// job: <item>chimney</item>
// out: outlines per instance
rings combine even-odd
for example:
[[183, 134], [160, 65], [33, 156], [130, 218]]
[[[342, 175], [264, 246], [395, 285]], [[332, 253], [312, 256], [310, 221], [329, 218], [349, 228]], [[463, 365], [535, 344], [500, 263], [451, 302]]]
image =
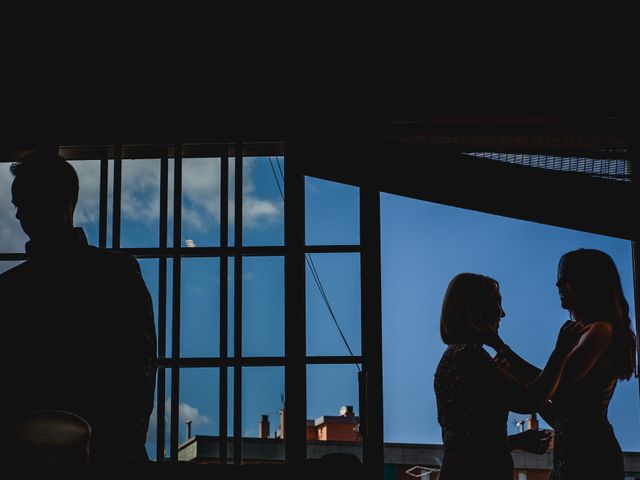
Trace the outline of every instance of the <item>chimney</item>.
[[268, 415], [261, 415], [261, 419], [259, 423], [259, 434], [260, 438], [264, 439], [265, 438], [269, 438], [270, 434], [270, 424], [268, 419]]
[[353, 417], [354, 415], [353, 405], [347, 405], [346, 406], [342, 406], [340, 409], [340, 416], [347, 417]]
[[527, 430], [539, 430], [539, 423], [536, 412], [525, 419], [519, 420], [516, 424], [520, 433]]
[[538, 420], [537, 415], [534, 411], [530, 416], [528, 420], [528, 429], [537, 430], [539, 429], [539, 424]]
[[283, 439], [285, 438], [285, 425], [284, 414], [285, 410], [284, 405], [279, 411], [279, 428], [276, 430], [275, 435], [276, 438]]
[[192, 425], [192, 421], [188, 420], [190, 421], [186, 421], [187, 431], [187, 440], [191, 438], [192, 436], [192, 428], [191, 430]]

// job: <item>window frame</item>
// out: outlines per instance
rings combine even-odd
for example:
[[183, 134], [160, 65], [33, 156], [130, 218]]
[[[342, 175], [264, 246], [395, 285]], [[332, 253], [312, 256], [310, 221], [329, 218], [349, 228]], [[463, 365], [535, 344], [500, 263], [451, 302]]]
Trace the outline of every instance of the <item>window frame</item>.
[[[337, 155], [334, 150], [281, 142], [265, 143], [238, 142], [213, 144], [68, 146], [58, 148], [59, 153], [69, 160], [100, 160], [99, 247], [107, 248], [109, 162], [113, 160], [112, 250], [126, 251], [140, 258], [153, 258], [159, 260], [157, 416], [158, 425], [157, 452], [164, 452], [166, 369], [171, 372], [171, 431], [169, 460], [178, 461], [178, 416], [180, 367], [220, 367], [220, 463], [227, 463], [228, 368], [234, 368], [234, 463], [242, 463], [242, 367], [259, 366], [283, 366], [285, 370], [285, 389], [287, 401], [285, 449], [287, 461], [306, 458], [306, 366], [313, 364], [338, 364], [360, 362], [363, 366], [362, 383], [365, 393], [361, 398], [360, 413], [364, 425], [363, 460], [366, 470], [379, 477], [383, 468], [383, 415], [380, 237], [380, 192], [385, 191], [447, 205], [481, 210], [510, 218], [521, 218], [532, 215], [529, 219], [550, 225], [577, 228], [566, 216], [566, 210], [536, 219], [535, 214], [548, 206], [545, 202], [532, 214], [523, 213], [529, 204], [525, 202], [508, 211], [494, 203], [480, 205], [467, 194], [447, 191], [457, 181], [449, 179], [438, 186], [431, 179], [419, 190], [414, 179], [404, 191], [393, 192], [377, 170], [363, 172], [354, 164], [345, 165], [346, 150]], [[306, 356], [305, 255], [309, 253], [335, 253], [339, 252], [359, 253], [361, 266], [361, 330], [362, 354], [355, 358], [344, 356]], [[283, 357], [242, 357], [242, 257], [263, 256], [284, 256], [285, 262], [285, 353]], [[228, 181], [221, 183], [220, 247], [181, 247], [182, 159], [191, 157], [220, 157], [222, 178], [228, 179], [230, 157], [235, 159], [235, 223], [234, 245], [228, 245]], [[220, 259], [220, 357], [180, 358], [180, 260], [187, 257], [216, 257]], [[285, 239], [283, 246], [244, 246], [242, 242], [242, 170], [244, 156], [276, 155], [284, 157], [285, 183], [284, 221]], [[358, 186], [360, 190], [360, 245], [305, 245], [305, 175]], [[120, 248], [122, 168], [122, 158], [159, 158], [161, 170], [159, 248]], [[433, 151], [413, 148], [403, 150], [396, 146], [387, 146], [372, 155], [385, 161], [392, 153], [402, 175], [411, 175], [412, 162], [419, 158], [435, 156]], [[171, 357], [166, 355], [167, 285], [167, 259], [173, 259], [173, 328]], [[640, 332], [640, 243], [636, 233], [632, 238], [636, 332]], [[173, 247], [167, 247], [168, 221], [168, 158], [174, 158], [174, 220]], [[630, 198], [637, 198], [640, 185], [640, 168], [632, 168], [630, 186], [610, 186], [624, 205], [631, 205]], [[588, 228], [595, 226], [610, 236], [628, 238], [629, 231], [600, 217], [588, 219], [583, 212], [580, 218]], [[435, 174], [448, 174], [472, 164], [456, 155], [437, 153], [437, 159], [445, 162], [436, 168]], [[228, 258], [234, 258], [234, 316], [232, 325], [228, 324]], [[519, 183], [524, 177], [509, 166], [495, 165], [489, 169], [505, 174], [496, 180], [496, 185], [511, 177]], [[573, 182], [569, 177], [546, 172], [535, 175], [555, 188], [563, 182]], [[0, 260], [18, 261], [28, 259], [25, 253], [0, 253]], [[234, 356], [228, 357], [228, 328], [234, 328]], [[584, 192], [594, 191], [587, 180], [574, 180], [585, 185]]]

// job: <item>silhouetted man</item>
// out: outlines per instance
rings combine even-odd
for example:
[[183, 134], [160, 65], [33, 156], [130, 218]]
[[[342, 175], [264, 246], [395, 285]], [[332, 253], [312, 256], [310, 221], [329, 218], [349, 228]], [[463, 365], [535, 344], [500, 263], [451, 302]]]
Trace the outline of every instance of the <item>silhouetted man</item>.
[[12, 187], [12, 200], [16, 208], [16, 217], [30, 240], [25, 247], [30, 259], [0, 276], [0, 318], [4, 345], [2, 354], [10, 363], [4, 363], [3, 395], [10, 406], [4, 409], [3, 436], [11, 441], [4, 453], [20, 457], [19, 448], [11, 436], [29, 414], [41, 410], [64, 410], [80, 416], [91, 426], [90, 461], [109, 462], [146, 460], [145, 439], [153, 403], [155, 383], [156, 337], [151, 299], [135, 258], [128, 254], [112, 252], [88, 245], [83, 229], [73, 227], [73, 214], [78, 198], [79, 187], [77, 175], [73, 167], [57, 154], [37, 151], [11, 167], [15, 177]]

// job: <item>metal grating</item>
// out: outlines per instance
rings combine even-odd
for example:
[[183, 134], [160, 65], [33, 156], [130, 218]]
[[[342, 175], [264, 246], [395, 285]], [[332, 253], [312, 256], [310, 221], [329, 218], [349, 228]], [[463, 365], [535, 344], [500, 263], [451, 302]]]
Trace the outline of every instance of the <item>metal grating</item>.
[[552, 155], [528, 154], [500, 153], [489, 152], [467, 152], [466, 155], [529, 167], [547, 169], [547, 170], [571, 172], [590, 175], [590, 176], [610, 180], [631, 182], [631, 166], [629, 160], [621, 159], [597, 159], [582, 157], [550, 156]]

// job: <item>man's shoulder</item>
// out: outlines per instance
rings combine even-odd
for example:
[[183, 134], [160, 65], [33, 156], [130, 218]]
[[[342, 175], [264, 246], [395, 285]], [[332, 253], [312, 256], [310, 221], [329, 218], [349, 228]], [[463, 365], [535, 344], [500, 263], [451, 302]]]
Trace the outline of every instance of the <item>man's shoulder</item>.
[[92, 246], [88, 246], [85, 251], [85, 259], [90, 263], [92, 267], [99, 268], [106, 271], [110, 271], [115, 273], [133, 269], [135, 270], [139, 269], [138, 263], [135, 256], [127, 252], [117, 251]]

